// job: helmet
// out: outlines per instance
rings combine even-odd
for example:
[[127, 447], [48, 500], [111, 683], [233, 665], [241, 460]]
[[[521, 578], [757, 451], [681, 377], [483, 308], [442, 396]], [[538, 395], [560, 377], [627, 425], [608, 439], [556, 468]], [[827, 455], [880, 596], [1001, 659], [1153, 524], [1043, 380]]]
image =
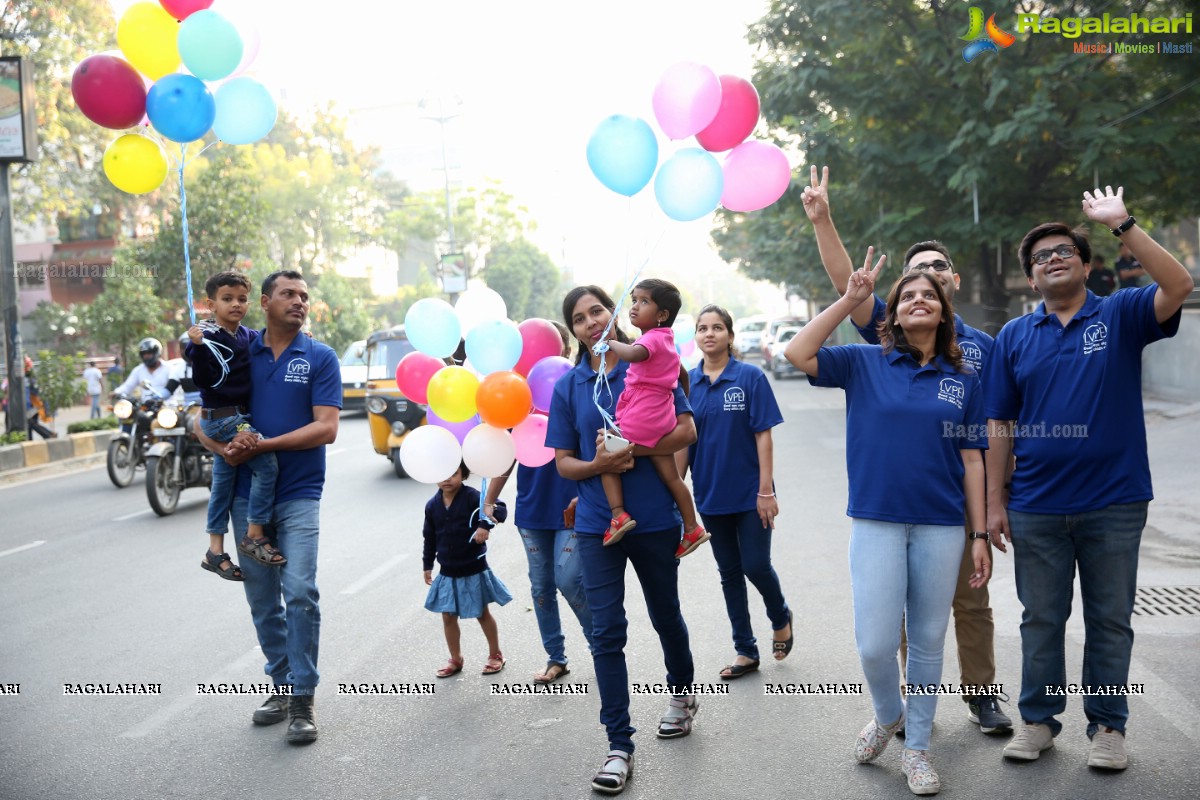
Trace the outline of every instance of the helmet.
[[186, 330], [179, 338], [178, 342], [180, 355], [187, 363], [191, 364], [191, 359], [188, 355], [187, 351], [187, 347], [191, 344], [191, 340]]
[[162, 345], [157, 339], [151, 338], [145, 338], [138, 343], [138, 350], [139, 354], [151, 352], [157, 357], [160, 357], [163, 351]]

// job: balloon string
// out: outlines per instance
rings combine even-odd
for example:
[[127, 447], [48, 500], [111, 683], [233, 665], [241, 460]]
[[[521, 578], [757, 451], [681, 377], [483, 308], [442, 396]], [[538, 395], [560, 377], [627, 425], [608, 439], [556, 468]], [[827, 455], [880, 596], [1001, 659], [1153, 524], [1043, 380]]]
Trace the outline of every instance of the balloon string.
[[[474, 543], [475, 531], [479, 523], [485, 520], [494, 526], [496, 524], [494, 520], [487, 516], [484, 509], [487, 490], [488, 479], [484, 477], [481, 483], [479, 508], [473, 513], [469, 522], [469, 543]], [[477, 559], [483, 559], [486, 555], [487, 546], [486, 542], [479, 543], [483, 549], [481, 553], [477, 556]]]
[[186, 195], [184, 173], [187, 161], [186, 156], [186, 144], [180, 144], [180, 163], [178, 168], [179, 178], [179, 187], [181, 203], [181, 226], [187, 295], [189, 317], [192, 326], [196, 325], [196, 316], [193, 297], [192, 276], [190, 261]]

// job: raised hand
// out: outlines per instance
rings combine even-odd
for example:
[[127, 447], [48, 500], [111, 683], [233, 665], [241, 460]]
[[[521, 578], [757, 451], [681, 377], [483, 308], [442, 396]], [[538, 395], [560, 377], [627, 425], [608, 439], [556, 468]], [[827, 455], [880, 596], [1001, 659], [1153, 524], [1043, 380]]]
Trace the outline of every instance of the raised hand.
[[874, 247], [869, 247], [862, 267], [851, 274], [848, 283], [845, 298], [857, 304], [867, 299], [873, 294], [876, 279], [886, 260], [886, 255], [881, 255], [872, 269], [871, 260], [874, 254]]
[[1115, 228], [1127, 219], [1129, 215], [1123, 200], [1123, 187], [1118, 186], [1115, 192], [1111, 186], [1106, 186], [1103, 191], [1098, 187], [1092, 192], [1087, 191], [1083, 193], [1082, 209], [1086, 216], [1093, 221], [1101, 223], [1110, 228]]
[[830, 218], [830, 212], [828, 198], [828, 182], [829, 168], [823, 166], [819, 182], [816, 164], [810, 167], [810, 185], [803, 190], [801, 199], [808, 218], [814, 223], [826, 221]]

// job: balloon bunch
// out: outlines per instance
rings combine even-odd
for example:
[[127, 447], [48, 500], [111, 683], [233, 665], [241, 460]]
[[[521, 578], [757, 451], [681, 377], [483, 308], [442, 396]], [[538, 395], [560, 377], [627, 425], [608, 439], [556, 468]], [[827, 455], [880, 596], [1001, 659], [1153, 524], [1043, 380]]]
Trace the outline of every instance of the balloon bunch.
[[[462, 459], [473, 472], [488, 479], [506, 473], [514, 461], [533, 468], [550, 462], [554, 452], [544, 444], [554, 383], [573, 366], [561, 356], [562, 340], [556, 327], [544, 319], [528, 319], [518, 325], [507, 318], [505, 301], [493, 289], [472, 288], [462, 294], [454, 307], [441, 299], [428, 298], [417, 301], [405, 315], [405, 331], [415, 351], [404, 356], [396, 366], [396, 385], [408, 399], [428, 406], [427, 423], [408, 434], [401, 447], [401, 464], [409, 475], [422, 482], [437, 483], [453, 473]], [[461, 365], [445, 363], [458, 349], [461, 342], [465, 347], [466, 361]]]
[[[764, 208], [780, 198], [791, 181], [791, 170], [785, 154], [772, 143], [748, 139], [759, 121], [759, 96], [751, 82], [732, 75], [717, 76], [709, 67], [685, 61], [666, 69], [653, 91], [652, 104], [655, 117], [668, 139], [679, 140], [694, 136], [699, 146], [682, 148], [658, 166], [658, 141], [650, 125], [642, 119], [614, 114], [601, 122], [587, 144], [587, 160], [594, 175], [609, 189], [632, 198], [654, 178], [654, 193], [659, 206], [670, 219], [689, 222], [711, 213], [719, 204], [732, 211], [747, 212]], [[712, 154], [729, 151], [722, 164]]]

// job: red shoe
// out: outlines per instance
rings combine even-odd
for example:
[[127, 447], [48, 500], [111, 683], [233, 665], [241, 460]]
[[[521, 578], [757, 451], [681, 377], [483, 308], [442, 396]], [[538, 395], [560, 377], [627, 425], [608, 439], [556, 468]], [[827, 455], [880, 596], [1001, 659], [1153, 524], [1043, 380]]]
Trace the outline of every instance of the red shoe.
[[607, 546], [612, 545], [620, 541], [626, 532], [634, 528], [637, 523], [630, 516], [627, 512], [622, 512], [620, 515], [610, 520], [610, 527], [604, 535], [602, 545]]
[[675, 555], [676, 559], [681, 558], [691, 553], [701, 545], [710, 539], [710, 535], [701, 526], [697, 525], [695, 529], [685, 534], [682, 538]]

